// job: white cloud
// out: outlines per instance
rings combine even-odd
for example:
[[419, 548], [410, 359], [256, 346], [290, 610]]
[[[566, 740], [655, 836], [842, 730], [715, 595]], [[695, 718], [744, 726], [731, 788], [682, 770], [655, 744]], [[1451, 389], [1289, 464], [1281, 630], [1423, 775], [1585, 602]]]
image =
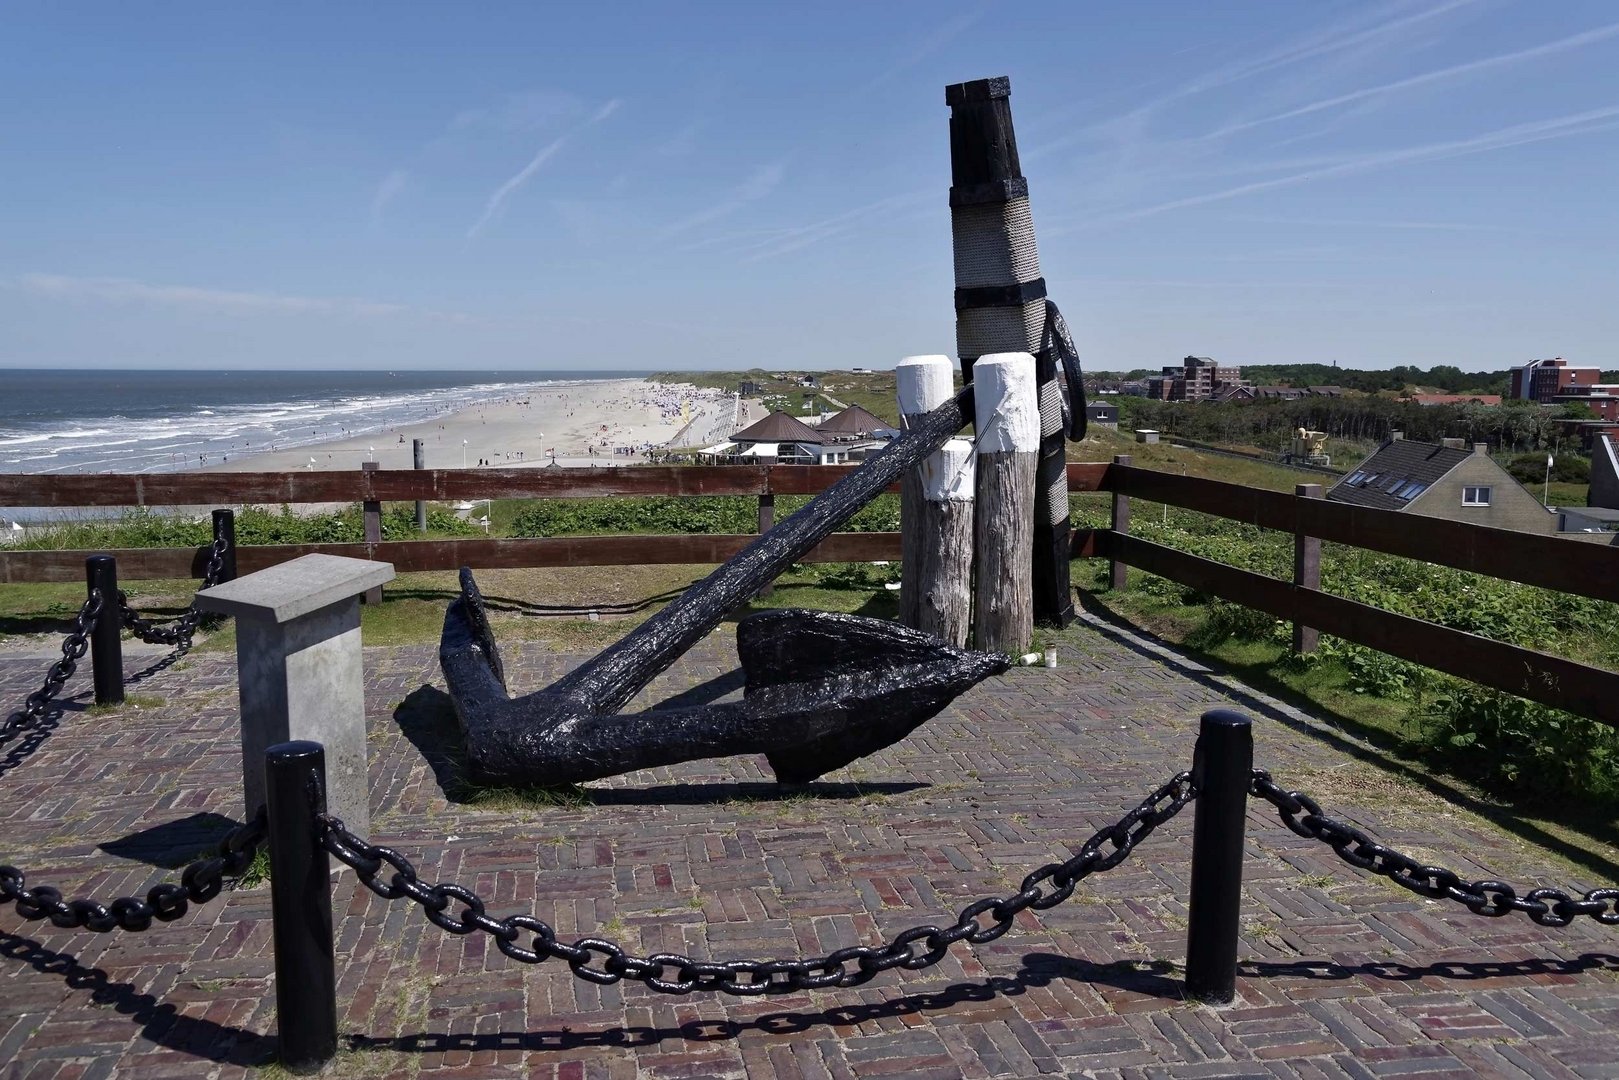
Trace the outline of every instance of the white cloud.
[[1100, 216], [1087, 223], [1053, 230], [1043, 235], [1051, 236], [1075, 232], [1090, 225], [1110, 225], [1143, 219], [1173, 210], [1187, 208], [1334, 177], [1409, 164], [1428, 162], [1487, 152], [1544, 141], [1598, 133], [1619, 129], [1619, 104], [1507, 127], [1467, 138], [1437, 142], [1407, 148], [1350, 156], [1304, 171], [1168, 201], [1117, 214]]
[[564, 91], [541, 90], [510, 94], [492, 105], [464, 110], [454, 115], [448, 126], [451, 131], [479, 130], [508, 133], [530, 133], [576, 120], [585, 108], [585, 103], [575, 95]]
[[1201, 138], [1216, 139], [1264, 125], [1285, 121], [1341, 106], [1561, 53], [1586, 46], [1619, 35], [1619, 22], [1600, 27], [1529, 48], [1472, 61], [1316, 101], [1275, 114], [1227, 126], [1208, 133]]
[[80, 277], [42, 273], [26, 273], [15, 279], [13, 286], [33, 295], [64, 300], [86, 300], [119, 304], [148, 304], [228, 315], [279, 314], [308, 314], [365, 318], [411, 316], [465, 324], [477, 321], [463, 313], [411, 308], [405, 305], [350, 297], [317, 297], [267, 292], [227, 290], [197, 286], [149, 283], [127, 278], [105, 277]]
[[724, 198], [668, 225], [661, 231], [662, 238], [667, 239], [727, 216], [749, 204], [764, 198], [777, 188], [785, 177], [785, 162], [778, 162], [757, 167]]
[[499, 213], [507, 201], [535, 175], [572, 139], [590, 127], [607, 119], [619, 109], [621, 101], [615, 98], [598, 107], [586, 120], [569, 132], [557, 137], [538, 151], [523, 168], [500, 185], [487, 199], [483, 213], [466, 233], [469, 240], [477, 236]]
[[385, 176], [374, 193], [370, 209], [371, 218], [373, 225], [379, 223], [388, 206], [407, 186], [410, 176], [408, 171], [401, 169], [394, 169]]

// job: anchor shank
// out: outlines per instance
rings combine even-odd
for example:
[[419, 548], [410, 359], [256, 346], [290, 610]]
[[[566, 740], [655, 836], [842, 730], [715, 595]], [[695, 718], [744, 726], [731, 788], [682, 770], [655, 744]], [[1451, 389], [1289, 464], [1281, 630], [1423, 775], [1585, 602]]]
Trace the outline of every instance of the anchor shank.
[[729, 614], [857, 513], [863, 507], [963, 428], [974, 411], [971, 386], [914, 422], [906, 433], [754, 542], [625, 637], [553, 684], [548, 692], [566, 695], [599, 713], [614, 713]]

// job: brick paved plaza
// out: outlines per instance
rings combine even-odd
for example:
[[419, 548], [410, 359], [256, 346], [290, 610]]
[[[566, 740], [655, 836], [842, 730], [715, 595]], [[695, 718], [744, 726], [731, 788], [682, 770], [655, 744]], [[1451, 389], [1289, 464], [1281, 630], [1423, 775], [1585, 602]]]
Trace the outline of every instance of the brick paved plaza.
[[[1082, 1076], [1131, 1077], [1619, 1076], [1619, 959], [1614, 930], [1586, 921], [1561, 931], [1521, 918], [1487, 920], [1363, 876], [1251, 805], [1239, 1000], [1218, 1009], [1180, 1001], [1192, 809], [1163, 827], [1118, 870], [1086, 881], [1066, 905], [1021, 915], [1012, 933], [921, 972], [894, 971], [859, 989], [757, 999], [660, 996], [638, 985], [592, 986], [555, 961], [535, 969], [507, 961], [484, 936], [449, 937], [406, 901], [384, 902], [341, 875], [335, 889], [342, 1050], [334, 1074], [585, 1078]], [[948, 922], [971, 899], [1008, 894], [1027, 871], [1057, 859], [1189, 762], [1199, 712], [1232, 705], [1256, 715], [1257, 762], [1363, 829], [1469, 876], [1583, 890], [1595, 886], [1513, 836], [1356, 758], [1356, 745], [1325, 724], [1262, 700], [1106, 627], [1082, 624], [1062, 637], [1060, 668], [1018, 670], [984, 684], [903, 742], [804, 791], [781, 795], [754, 758], [688, 764], [599, 783], [591, 805], [509, 811], [468, 805], [453, 772], [453, 724], [432, 647], [367, 649], [373, 839], [401, 849], [430, 880], [458, 880], [485, 896], [493, 914], [534, 913], [568, 937], [599, 933], [639, 952], [673, 951], [720, 959], [818, 954], [924, 923]], [[69, 932], [0, 912], [0, 1073], [7, 1077], [237, 1077], [274, 1058], [268, 888], [234, 891], [144, 935]], [[137, 894], [199, 853], [241, 817], [233, 659], [214, 653], [194, 655], [130, 687], [146, 707], [87, 714], [87, 674], [58, 726], [27, 758], [0, 761], [0, 857], [72, 896]], [[728, 627], [661, 679], [646, 700], [735, 692]], [[535, 690], [573, 661], [515, 645], [506, 652], [514, 689]], [[45, 669], [42, 655], [6, 654], [0, 661], [0, 702], [15, 708]]]

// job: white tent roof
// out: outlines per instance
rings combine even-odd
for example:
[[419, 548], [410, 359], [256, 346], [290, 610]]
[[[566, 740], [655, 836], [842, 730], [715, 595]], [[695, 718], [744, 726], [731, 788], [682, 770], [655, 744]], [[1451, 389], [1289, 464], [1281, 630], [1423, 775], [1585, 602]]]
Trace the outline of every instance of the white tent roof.
[[730, 442], [723, 442], [698, 451], [699, 454], [710, 455], [720, 455], [729, 454], [735, 451], [735, 444]]
[[771, 442], [761, 442], [754, 444], [747, 449], [740, 452], [739, 456], [772, 457], [778, 457], [778, 444]]

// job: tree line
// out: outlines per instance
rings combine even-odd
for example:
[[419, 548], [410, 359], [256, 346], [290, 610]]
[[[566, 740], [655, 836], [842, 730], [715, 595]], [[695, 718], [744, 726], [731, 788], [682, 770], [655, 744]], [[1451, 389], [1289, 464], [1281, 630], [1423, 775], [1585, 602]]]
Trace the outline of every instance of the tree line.
[[1424, 406], [1391, 398], [1354, 396], [1229, 403], [1168, 402], [1132, 397], [1118, 398], [1123, 428], [1144, 427], [1203, 441], [1276, 449], [1285, 445], [1298, 427], [1324, 432], [1334, 438], [1361, 441], [1382, 441], [1393, 431], [1402, 431], [1406, 438], [1435, 444], [1446, 437], [1486, 443], [1503, 450], [1522, 451], [1553, 446], [1558, 434], [1553, 412], [1531, 402], [1510, 401], [1496, 407], [1472, 402], [1455, 405]]
[[[1465, 372], [1453, 365], [1437, 365], [1426, 369], [1412, 365], [1399, 365], [1388, 369], [1362, 370], [1315, 363], [1241, 365], [1242, 378], [1253, 385], [1338, 386], [1370, 393], [1402, 390], [1408, 387], [1431, 387], [1446, 393], [1506, 394], [1509, 383], [1510, 371]], [[1160, 369], [1136, 369], [1128, 372], [1095, 372], [1094, 379], [1101, 385], [1159, 375]], [[1602, 371], [1602, 382], [1619, 384], [1619, 371]]]

